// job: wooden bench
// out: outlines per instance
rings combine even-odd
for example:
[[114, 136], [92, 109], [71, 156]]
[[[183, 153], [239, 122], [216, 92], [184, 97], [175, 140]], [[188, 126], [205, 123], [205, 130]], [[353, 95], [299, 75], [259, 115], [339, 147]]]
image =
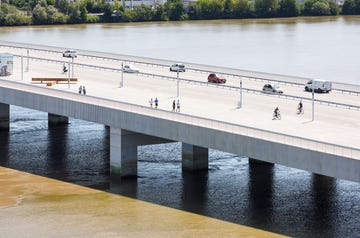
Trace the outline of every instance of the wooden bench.
[[38, 82], [43, 83], [45, 82], [47, 86], [51, 86], [58, 83], [59, 82], [69, 82], [67, 81], [73, 82], [77, 82], [78, 80], [78, 78], [32, 78], [32, 82]]
[[52, 86], [56, 84], [58, 82], [54, 81], [47, 81], [46, 84], [46, 86]]

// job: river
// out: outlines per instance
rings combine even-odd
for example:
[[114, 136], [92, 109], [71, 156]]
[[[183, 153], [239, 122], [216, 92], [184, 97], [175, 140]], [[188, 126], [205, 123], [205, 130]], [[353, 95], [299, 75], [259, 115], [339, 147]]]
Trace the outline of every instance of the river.
[[352, 84], [360, 84], [360, 62], [358, 58], [360, 51], [360, 16], [350, 16], [346, 17], [318, 17], [273, 19], [229, 20], [140, 23], [99, 24], [83, 25], [3, 27], [0, 32], [0, 39], [10, 41], [58, 46], [63, 47], [125, 54], [138, 56], [229, 67], [247, 70], [323, 79], [333, 81]]
[[[195, 174], [181, 173], [181, 143], [173, 143], [165, 145], [143, 146], [138, 148], [138, 179], [112, 180], [109, 176], [109, 130], [103, 126], [70, 118], [70, 125], [48, 128], [46, 113], [11, 106], [10, 132], [0, 132], [0, 165], [11, 168], [62, 180], [153, 203], [294, 237], [360, 237], [360, 184], [313, 174], [308, 172], [277, 165], [249, 164], [247, 158], [210, 149], [209, 171]], [[27, 43], [44, 44], [90, 50], [103, 51], [188, 62], [218, 65], [252, 70], [311, 77], [327, 78], [346, 83], [359, 83], [360, 24], [360, 17], [316, 18], [216, 21], [153, 23], [109, 24], [1, 28], [0, 39]]]

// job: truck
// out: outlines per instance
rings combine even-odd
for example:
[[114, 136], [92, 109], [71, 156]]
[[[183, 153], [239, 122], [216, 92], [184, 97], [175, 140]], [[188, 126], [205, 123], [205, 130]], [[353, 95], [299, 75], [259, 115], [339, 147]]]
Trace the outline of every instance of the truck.
[[322, 93], [324, 92], [329, 93], [332, 89], [332, 84], [330, 81], [315, 79], [308, 81], [305, 85], [305, 91], [309, 91], [311, 92], [314, 88], [314, 92]]

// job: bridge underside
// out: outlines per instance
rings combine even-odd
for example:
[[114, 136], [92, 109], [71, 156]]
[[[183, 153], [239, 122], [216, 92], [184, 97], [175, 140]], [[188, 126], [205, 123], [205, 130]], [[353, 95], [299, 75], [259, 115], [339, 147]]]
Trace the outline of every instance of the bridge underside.
[[[168, 143], [175, 142], [170, 140], [131, 131], [110, 127], [110, 170], [111, 176], [130, 177], [137, 176], [137, 146], [146, 145]], [[206, 148], [196, 146], [183, 143], [182, 146], [182, 169], [187, 171], [206, 170], [208, 169], [208, 149]]]

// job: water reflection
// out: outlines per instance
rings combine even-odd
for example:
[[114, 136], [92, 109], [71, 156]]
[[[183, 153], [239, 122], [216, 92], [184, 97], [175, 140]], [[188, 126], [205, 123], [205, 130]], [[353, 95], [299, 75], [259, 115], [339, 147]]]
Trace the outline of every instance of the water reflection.
[[125, 196], [136, 199], [138, 194], [138, 179], [137, 177], [133, 177], [131, 178], [120, 179], [118, 178], [112, 178], [110, 182], [109, 183], [109, 188], [106, 190], [108, 191], [115, 194], [120, 194], [123, 196]]
[[183, 210], [192, 212], [200, 214], [206, 214], [206, 209], [208, 189], [208, 171], [200, 171], [194, 172], [182, 171], [182, 184], [181, 205]]
[[9, 144], [10, 132], [7, 130], [0, 130], [0, 139], [1, 137], [0, 144], [0, 153], [1, 151], [0, 158], [0, 165], [2, 165], [6, 167], [9, 165]]
[[312, 221], [317, 221], [310, 224], [309, 225], [313, 226], [313, 230], [318, 231], [323, 233], [323, 237], [331, 237], [335, 235], [335, 227], [333, 223], [335, 219], [334, 220], [334, 216], [337, 212], [336, 206], [336, 202], [334, 196], [336, 193], [336, 180], [333, 178], [321, 175], [313, 174], [312, 177], [312, 182], [313, 204], [313, 216]]
[[58, 178], [62, 180], [67, 180], [67, 162], [68, 158], [67, 153], [67, 145], [68, 129], [68, 125], [62, 125], [50, 126], [49, 124], [48, 137], [48, 143], [49, 155], [46, 159], [47, 167], [46, 171], [50, 174], [48, 175], [54, 178]]
[[266, 227], [272, 222], [273, 210], [273, 181], [274, 177], [273, 172], [274, 165], [270, 163], [261, 162], [252, 160], [249, 160], [249, 200], [248, 207], [249, 221], [257, 227]]

